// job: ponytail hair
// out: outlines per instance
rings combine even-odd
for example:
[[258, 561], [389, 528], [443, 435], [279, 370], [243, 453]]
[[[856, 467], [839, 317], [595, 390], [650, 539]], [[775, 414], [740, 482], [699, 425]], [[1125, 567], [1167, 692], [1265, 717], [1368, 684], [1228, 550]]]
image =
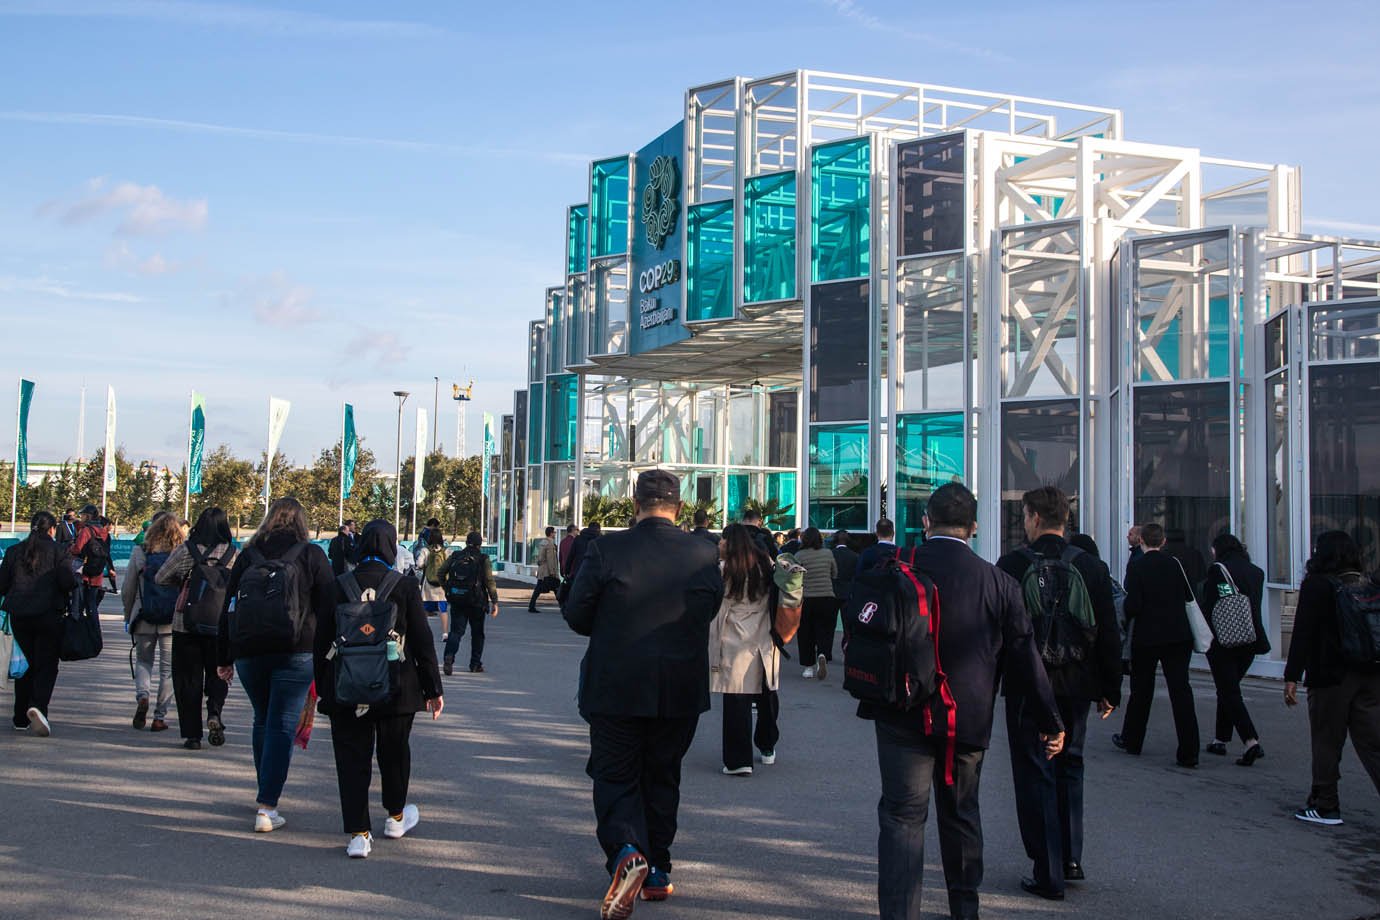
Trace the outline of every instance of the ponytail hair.
[[37, 568], [42, 540], [49, 537], [49, 531], [57, 527], [57, 521], [52, 513], [45, 511], [38, 511], [32, 519], [30, 533], [19, 550], [20, 556], [20, 563], [26, 572], [31, 574], [35, 573]]

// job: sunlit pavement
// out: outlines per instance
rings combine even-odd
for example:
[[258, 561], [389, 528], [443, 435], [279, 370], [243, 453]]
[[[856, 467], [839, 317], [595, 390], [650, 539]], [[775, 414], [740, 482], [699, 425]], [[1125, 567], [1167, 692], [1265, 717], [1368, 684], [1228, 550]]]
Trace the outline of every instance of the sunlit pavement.
[[[248, 735], [249, 707], [237, 685], [227, 705], [228, 745], [182, 751], [176, 725], [161, 735], [135, 731], [127, 640], [117, 618], [105, 619], [106, 652], [96, 661], [61, 666], [48, 741], [6, 731], [0, 738], [4, 831], [0, 847], [0, 917], [218, 917], [317, 918], [321, 916], [516, 918], [594, 917], [605, 882], [584, 769], [587, 736], [573, 699], [582, 641], [568, 631], [547, 594], [541, 615], [527, 614], [525, 591], [505, 588], [502, 615], [490, 624], [485, 674], [447, 677], [446, 712], [438, 724], [419, 716], [414, 734], [411, 800], [421, 808], [422, 822], [404, 841], [384, 840], [375, 782], [375, 845], [368, 861], [346, 858], [327, 725], [319, 722], [308, 751], [298, 751], [280, 808], [289, 824], [270, 835], [251, 834], [254, 790]], [[1129, 758], [1110, 745], [1121, 714], [1089, 728], [1085, 881], [1061, 905], [1024, 896], [1018, 882], [1030, 867], [1019, 847], [1001, 717], [982, 781], [986, 863], [984, 918], [1076, 916], [1104, 918], [1279, 917], [1343, 920], [1380, 915], [1380, 800], [1349, 749], [1343, 764], [1344, 828], [1306, 826], [1288, 817], [1308, 792], [1307, 733], [1304, 708], [1285, 712], [1276, 683], [1251, 682], [1246, 691], [1268, 755], [1249, 770], [1207, 754], [1197, 772], [1175, 768], [1168, 699], [1158, 698], [1143, 757]], [[778, 763], [745, 780], [719, 775], [720, 715], [707, 713], [685, 764], [672, 900], [638, 905], [635, 916], [645, 918], [858, 918], [874, 916], [877, 776], [870, 725], [857, 719], [834, 671], [826, 682], [804, 681], [794, 661], [784, 669]], [[934, 917], [946, 916], [938, 847], [931, 823], [925, 904]], [[1195, 680], [1199, 717], [1209, 741], [1214, 697], [1206, 677]]]

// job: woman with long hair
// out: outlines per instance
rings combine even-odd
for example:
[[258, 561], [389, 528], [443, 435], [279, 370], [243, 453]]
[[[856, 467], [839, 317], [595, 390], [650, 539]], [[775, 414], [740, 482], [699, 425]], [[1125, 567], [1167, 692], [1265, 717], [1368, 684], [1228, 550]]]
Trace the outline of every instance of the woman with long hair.
[[1338, 597], [1342, 592], [1354, 590], [1374, 593], [1379, 589], [1373, 577], [1364, 574], [1360, 549], [1354, 539], [1343, 531], [1327, 531], [1319, 536], [1299, 591], [1293, 634], [1284, 673], [1284, 699], [1287, 706], [1297, 706], [1297, 683], [1305, 683], [1312, 750], [1312, 786], [1307, 803], [1293, 815], [1299, 820], [1320, 825], [1342, 825], [1338, 788], [1342, 750], [1349, 735], [1359, 760], [1380, 792], [1380, 667], [1348, 662], [1342, 652]]
[[136, 708], [132, 723], [135, 729], [144, 729], [150, 705], [150, 691], [155, 654], [158, 658], [158, 680], [151, 731], [159, 732], [167, 729], [166, 715], [173, 693], [171, 677], [172, 637], [177, 588], [159, 584], [155, 578], [176, 548], [183, 544], [184, 538], [178, 517], [169, 512], [159, 512], [154, 515], [143, 544], [133, 547], [121, 592], [126, 625], [134, 646], [134, 677]]
[[[719, 546], [725, 591], [718, 613], [710, 628], [709, 649], [712, 692], [723, 694], [723, 774], [749, 777], [752, 773], [752, 751], [755, 744], [764, 765], [774, 765], [778, 731], [779, 652], [772, 638], [774, 585], [771, 560], [760, 547], [748, 527], [735, 523], [726, 528]], [[752, 722], [753, 703], [758, 716], [755, 731]]]
[[[285, 823], [277, 808], [287, 778], [296, 730], [313, 680], [312, 651], [317, 628], [331, 629], [335, 604], [335, 580], [325, 553], [310, 542], [306, 513], [296, 498], [274, 500], [262, 523], [233, 565], [226, 593], [226, 612], [222, 617], [218, 645], [219, 676], [228, 682], [236, 672], [253, 708], [252, 747], [258, 782], [254, 831], [271, 832]], [[286, 624], [293, 628], [290, 639], [269, 628], [294, 611], [301, 621]], [[295, 581], [297, 597], [286, 598], [274, 593], [273, 585], [285, 580]]]
[[838, 576], [838, 564], [833, 551], [824, 548], [821, 532], [812, 526], [801, 534], [801, 548], [795, 552], [795, 560], [805, 568], [802, 619], [797, 639], [801, 663], [805, 665], [802, 677], [823, 680], [827, 674], [827, 664], [832, 661], [833, 640], [841, 604], [835, 589], [835, 580]]
[[14, 641], [28, 659], [28, 671], [14, 682], [13, 727], [46, 738], [50, 735], [49, 706], [57, 677], [64, 615], [68, 600], [78, 583], [65, 548], [56, 542], [57, 520], [50, 512], [41, 511], [33, 516], [29, 536], [0, 559], [0, 606], [8, 614]]
[[219, 615], [224, 606], [224, 584], [237, 553], [226, 513], [218, 507], [202, 510], [185, 543], [176, 547], [154, 577], [156, 582], [179, 592], [172, 623], [172, 679], [183, 746], [190, 751], [201, 749], [203, 699], [207, 716], [205, 724], [210, 745], [219, 746], [225, 743], [225, 729], [222, 714], [229, 686], [216, 672], [216, 655]]
[[[1257, 654], [1267, 654], [1271, 647], [1263, 628], [1262, 605], [1265, 576], [1263, 570], [1252, 564], [1246, 548], [1236, 536], [1223, 532], [1212, 541], [1211, 548], [1214, 560], [1202, 585], [1201, 594], [1205, 616], [1215, 635], [1207, 655], [1217, 694], [1214, 740], [1205, 747], [1209, 754], [1224, 756], [1234, 730], [1246, 747], [1236, 765], [1250, 766], [1265, 754], [1241, 692], [1241, 684]], [[1238, 595], [1246, 597], [1250, 605], [1255, 641], [1242, 645], [1224, 646], [1222, 642], [1235, 637], [1217, 636], [1217, 622], [1212, 614], [1219, 604], [1230, 603], [1227, 599]]]

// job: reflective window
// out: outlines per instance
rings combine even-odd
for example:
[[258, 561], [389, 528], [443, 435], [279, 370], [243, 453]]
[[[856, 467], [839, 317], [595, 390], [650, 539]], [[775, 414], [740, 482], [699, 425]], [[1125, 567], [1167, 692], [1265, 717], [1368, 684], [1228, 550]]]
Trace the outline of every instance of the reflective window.
[[722, 390], [703, 390], [698, 393], [696, 404], [697, 413], [693, 463], [712, 464], [722, 462], [717, 451], [717, 445], [719, 441], [719, 422], [722, 404]]
[[530, 323], [529, 328], [529, 353], [528, 382], [540, 381], [544, 373], [545, 325], [541, 323]]
[[513, 430], [513, 453], [512, 466], [516, 468], [524, 468], [528, 461], [528, 446], [527, 442], [528, 428], [528, 394], [526, 390], [522, 390], [515, 393], [514, 397]]
[[512, 468], [514, 440], [514, 418], [512, 414], [506, 414], [501, 417], [500, 452], [500, 469], [506, 471]]
[[512, 527], [513, 531], [512, 550], [516, 561], [524, 561], [527, 541], [526, 498], [526, 467], [520, 467], [514, 470], [512, 477], [513, 490], [511, 504]]
[[1308, 434], [1312, 540], [1326, 530], [1348, 531], [1361, 546], [1366, 572], [1380, 570], [1380, 363], [1312, 367], [1309, 378], [1310, 426]]
[[[528, 415], [527, 452], [526, 463], [533, 465], [540, 464], [542, 460], [544, 408], [544, 384], [535, 382], [528, 390]], [[519, 456], [519, 463], [524, 459]]]
[[1264, 499], [1267, 518], [1268, 560], [1268, 578], [1274, 582], [1292, 584], [1300, 574], [1293, 571], [1290, 535], [1292, 531], [1291, 519], [1293, 483], [1290, 435], [1292, 410], [1289, 393], [1290, 374], [1284, 372], [1266, 381], [1268, 416], [1265, 428], [1266, 442], [1267, 494]]
[[736, 473], [727, 475], [728, 495], [726, 510], [726, 521], [733, 522], [740, 520], [744, 504], [751, 496], [751, 474]]
[[628, 461], [628, 437], [630, 433], [627, 412], [629, 385], [615, 378], [599, 377], [586, 377], [583, 405], [584, 419], [584, 453], [589, 460]]
[[1282, 313], [1264, 326], [1265, 354], [1264, 368], [1267, 373], [1286, 366], [1290, 359], [1290, 353], [1288, 337], [1288, 313]]
[[1230, 241], [1225, 233], [1211, 237], [1137, 243], [1133, 326], [1136, 331], [1136, 354], [1137, 379], [1144, 381], [1168, 381], [1230, 377], [1230, 332], [1232, 324], [1230, 301]]
[[564, 289], [549, 290], [547, 297], [546, 327], [547, 331], [546, 373], [561, 373], [564, 369], [567, 343], [566, 338], [566, 301]]
[[935, 489], [946, 483], [963, 480], [965, 458], [964, 415], [960, 412], [940, 414], [902, 414], [897, 417], [896, 450], [896, 482], [894, 492], [894, 520], [897, 529], [898, 545], [916, 545], [924, 539], [922, 519], [928, 499]]
[[1041, 396], [1074, 395], [1080, 392], [1078, 335], [1080, 322], [1081, 280], [1079, 229], [1077, 224], [1003, 232], [1001, 260], [1003, 285], [1001, 353], [1003, 396]]
[[899, 409], [908, 410], [962, 407], [964, 403], [965, 347], [965, 332], [972, 321], [965, 304], [964, 257], [959, 254], [906, 261], [898, 264], [897, 294], [902, 314], [903, 364], [902, 393]]
[[809, 525], [830, 531], [841, 528], [866, 532], [873, 525], [868, 519], [869, 434], [867, 424], [811, 426], [809, 449]]
[[734, 393], [729, 400], [729, 465], [734, 466], [762, 466], [757, 449], [757, 423], [758, 417], [757, 394], [751, 391]]
[[627, 253], [629, 240], [629, 200], [630, 160], [627, 156], [595, 162], [591, 167], [590, 228], [591, 239], [590, 256], [596, 258]]
[[811, 368], [810, 387], [810, 421], [827, 422], [867, 419], [869, 415], [869, 359], [870, 355], [869, 316], [869, 282], [849, 281], [816, 286], [812, 289], [809, 340]]
[[733, 203], [732, 199], [691, 206], [687, 212], [686, 276], [687, 320], [694, 321], [732, 318], [733, 312]]
[[811, 203], [812, 213], [811, 236], [811, 276], [814, 283], [869, 276], [870, 241], [871, 140], [865, 137], [816, 147], [812, 151], [811, 174]]
[[580, 365], [586, 363], [587, 352], [585, 312], [587, 308], [587, 283], [583, 276], [572, 276], [568, 282], [565, 300], [566, 331], [565, 360], [567, 365]]
[[1080, 418], [1079, 403], [1075, 399], [1003, 404], [1001, 413], [1001, 552], [1006, 552], [1025, 543], [1021, 498], [1026, 491], [1046, 485], [1058, 486], [1075, 501], [1079, 494], [1079, 446]]
[[568, 211], [567, 248], [567, 275], [582, 274], [587, 270], [589, 218], [589, 204], [573, 205]]
[[1344, 360], [1380, 357], [1380, 300], [1353, 305], [1309, 310], [1309, 341], [1310, 359], [1315, 361]]
[[767, 502], [775, 502], [785, 516], [793, 518], [797, 497], [797, 475], [794, 471], [769, 473], [765, 474], [766, 486], [765, 494]]
[[626, 262], [600, 264], [590, 271], [590, 291], [593, 296], [592, 308], [588, 312], [588, 349], [590, 354], [606, 355], [626, 353], [629, 316], [629, 300], [628, 267]]
[[965, 216], [964, 136], [958, 135], [930, 139], [900, 145], [898, 149], [899, 180], [897, 213], [900, 217], [900, 249], [903, 256], [963, 249]]
[[546, 443], [544, 452], [546, 459], [553, 461], [573, 461], [578, 425], [579, 385], [578, 376], [573, 374], [563, 374], [550, 376], [546, 383]]
[[794, 172], [763, 175], [748, 179], [744, 182], [744, 302], [751, 303], [796, 299], [796, 177]]
[[574, 496], [575, 492], [574, 467], [573, 463], [555, 463], [546, 465], [543, 487], [546, 525], [562, 528], [573, 523]]
[[799, 401], [799, 393], [792, 389], [770, 393], [768, 399], [768, 415], [767, 430], [768, 448], [767, 465], [775, 467], [796, 467], [798, 463], [798, 436], [797, 425]]
[[674, 386], [663, 386], [661, 395], [662, 401], [662, 422], [660, 426], [660, 462], [667, 464], [685, 464], [691, 462], [691, 445], [693, 420], [691, 416], [692, 399], [690, 391]]

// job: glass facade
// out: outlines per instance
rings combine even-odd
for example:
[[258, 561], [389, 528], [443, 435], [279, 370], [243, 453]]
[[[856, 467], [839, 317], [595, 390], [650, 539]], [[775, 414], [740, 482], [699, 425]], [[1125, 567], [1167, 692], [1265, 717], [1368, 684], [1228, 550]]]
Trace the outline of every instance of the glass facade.
[[869, 277], [871, 230], [870, 203], [871, 181], [871, 138], [861, 138], [819, 146], [812, 151], [811, 174], [811, 278], [814, 283]]
[[811, 423], [861, 420], [869, 418], [870, 360], [871, 343], [870, 326], [869, 281], [846, 281], [812, 287], [809, 338], [811, 376], [809, 382]]
[[1283, 584], [1291, 582], [1295, 574], [1292, 570], [1291, 519], [1293, 480], [1292, 446], [1289, 432], [1293, 423], [1290, 396], [1290, 374], [1284, 371], [1267, 380], [1266, 461], [1267, 465], [1265, 507], [1267, 518], [1268, 561], [1267, 576], [1271, 582]]
[[546, 437], [544, 455], [548, 461], [573, 461], [577, 435], [579, 403], [579, 377], [573, 374], [549, 376], [546, 385]]
[[514, 393], [513, 432], [513, 454], [512, 467], [521, 468], [527, 464], [529, 447], [527, 441], [529, 426], [529, 410], [528, 393], [525, 389]]
[[796, 176], [794, 172], [761, 175], [744, 181], [744, 303], [754, 303], [796, 299], [797, 294]]
[[868, 531], [872, 525], [868, 520], [869, 472], [869, 434], [867, 424], [811, 426], [809, 449], [809, 524], [827, 532], [843, 528], [855, 531]]
[[1137, 276], [1134, 322], [1137, 345], [1135, 357], [1139, 381], [1169, 381], [1223, 378], [1231, 375], [1229, 333], [1232, 325], [1230, 305], [1230, 240], [1226, 231], [1209, 237], [1136, 242]]
[[629, 245], [629, 212], [630, 158], [621, 157], [595, 162], [591, 168], [590, 213], [590, 258], [627, 254]]
[[584, 273], [587, 269], [588, 257], [589, 204], [574, 205], [568, 209], [567, 244], [566, 276]]
[[[565, 297], [565, 306], [566, 328], [564, 358], [566, 365], [581, 365], [586, 363], [587, 355], [586, 323], [584, 322], [587, 294], [587, 284], [585, 276], [573, 276], [568, 279]], [[551, 373], [557, 373], [566, 370], [564, 365]]]
[[1079, 450], [1081, 412], [1077, 400], [1053, 400], [1011, 403], [1003, 405], [1001, 412], [1001, 553], [1023, 545], [1025, 540], [1021, 497], [1026, 491], [1046, 485], [1053, 485], [1062, 489], [1075, 503], [1080, 493]]
[[970, 348], [967, 333], [972, 324], [965, 298], [965, 258], [960, 254], [906, 260], [898, 265], [897, 293], [902, 325], [901, 388], [898, 410], [914, 410], [962, 407], [965, 403], [964, 382]]
[[928, 499], [935, 489], [948, 482], [963, 481], [965, 477], [965, 449], [964, 416], [962, 412], [931, 414], [906, 413], [898, 415], [896, 437], [896, 476], [893, 519], [897, 529], [898, 545], [911, 545], [920, 543], [924, 537], [922, 519]]
[[[525, 462], [534, 465], [542, 463], [543, 444], [544, 398], [544, 383], [535, 383], [528, 389], [528, 409], [527, 454]], [[522, 463], [525, 459], [519, 455], [518, 464]]]
[[1001, 366], [1003, 395], [1009, 397], [1075, 395], [1081, 392], [1079, 350], [1081, 290], [1080, 233], [1077, 223], [1065, 223], [1024, 230], [1005, 231], [1002, 236], [1002, 274], [1005, 286], [1002, 308]]
[[690, 321], [718, 320], [731, 318], [733, 314], [733, 260], [734, 208], [732, 199], [693, 205], [687, 211], [686, 274], [686, 318]]
[[561, 373], [565, 366], [564, 358], [567, 346], [566, 335], [567, 323], [565, 314], [566, 306], [565, 290], [561, 288], [547, 290], [546, 325], [547, 334], [545, 338], [546, 352], [545, 373]]
[[600, 355], [626, 354], [629, 317], [629, 290], [627, 261], [597, 264], [590, 272], [590, 289], [593, 295], [592, 309], [588, 313], [588, 333], [587, 338], [589, 354]]
[[1368, 573], [1380, 569], [1380, 362], [1355, 363], [1314, 366], [1310, 369], [1308, 393], [1310, 416], [1308, 437], [1311, 528], [1310, 545], [1323, 531], [1338, 530], [1349, 532], [1362, 548], [1364, 568]]
[[555, 463], [545, 465], [544, 495], [545, 499], [545, 522], [547, 526], [565, 527], [574, 522], [573, 514], [575, 490], [574, 465], [570, 463]]
[[792, 390], [783, 390], [768, 394], [767, 437], [767, 465], [775, 467], [795, 467], [798, 463], [798, 420], [799, 392]]
[[965, 211], [965, 136], [960, 134], [927, 139], [898, 146], [897, 213], [900, 219], [900, 257], [964, 249]]

